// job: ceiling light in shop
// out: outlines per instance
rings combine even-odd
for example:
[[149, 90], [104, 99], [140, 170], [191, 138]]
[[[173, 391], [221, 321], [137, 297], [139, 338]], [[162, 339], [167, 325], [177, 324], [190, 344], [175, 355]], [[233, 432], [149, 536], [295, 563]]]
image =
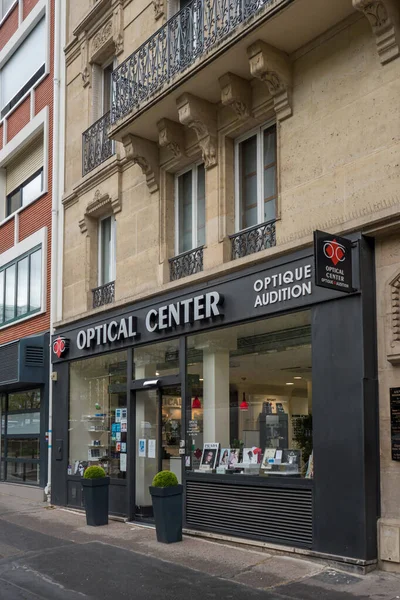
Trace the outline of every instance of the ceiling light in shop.
[[203, 378], [199, 378], [199, 382], [200, 380], [201, 382], [205, 380]]
[[292, 382], [286, 382], [286, 385], [288, 386], [292, 386], [295, 384]]
[[296, 380], [300, 380], [303, 378], [300, 376], [295, 376], [294, 379]]

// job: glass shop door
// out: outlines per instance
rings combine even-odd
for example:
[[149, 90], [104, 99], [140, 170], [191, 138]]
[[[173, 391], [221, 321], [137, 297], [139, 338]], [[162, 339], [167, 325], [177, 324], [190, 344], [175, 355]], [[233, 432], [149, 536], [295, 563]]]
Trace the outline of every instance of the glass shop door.
[[161, 470], [170, 470], [176, 474], [179, 482], [181, 482], [182, 466], [182, 460], [179, 452], [181, 435], [182, 401], [180, 393], [180, 386], [170, 386], [159, 388], [155, 387], [147, 389], [135, 390], [135, 421], [136, 425], [135, 464], [135, 518], [141, 520], [153, 520], [152, 502], [149, 488], [155, 475]]

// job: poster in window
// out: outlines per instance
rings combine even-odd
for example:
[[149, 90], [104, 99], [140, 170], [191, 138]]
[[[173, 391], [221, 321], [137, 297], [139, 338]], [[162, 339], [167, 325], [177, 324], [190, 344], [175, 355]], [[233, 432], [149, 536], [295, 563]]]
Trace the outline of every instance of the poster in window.
[[231, 450], [228, 448], [223, 448], [221, 450], [219, 462], [219, 467], [228, 467], [229, 462], [229, 458]]
[[205, 470], [210, 469], [214, 469], [216, 465], [219, 447], [219, 443], [204, 443], [203, 450], [201, 462], [201, 468]]

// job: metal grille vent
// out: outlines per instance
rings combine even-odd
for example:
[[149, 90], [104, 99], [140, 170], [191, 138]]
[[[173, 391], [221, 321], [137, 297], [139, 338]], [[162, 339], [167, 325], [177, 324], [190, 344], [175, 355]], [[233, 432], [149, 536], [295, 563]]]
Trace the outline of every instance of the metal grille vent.
[[26, 346], [25, 353], [25, 367], [44, 367], [44, 348], [39, 346]]
[[0, 382], [4, 383], [18, 380], [18, 342], [1, 347], [0, 348]]
[[186, 481], [186, 522], [188, 527], [243, 537], [260, 539], [273, 542], [306, 547], [312, 547], [313, 534], [312, 521], [312, 489], [273, 488], [257, 486], [249, 486], [193, 481]]

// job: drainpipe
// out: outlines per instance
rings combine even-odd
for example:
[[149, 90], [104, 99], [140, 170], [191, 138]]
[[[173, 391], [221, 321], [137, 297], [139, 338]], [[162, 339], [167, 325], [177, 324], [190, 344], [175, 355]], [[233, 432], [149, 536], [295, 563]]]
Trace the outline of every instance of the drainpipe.
[[[52, 147], [53, 151], [52, 164], [52, 199], [51, 222], [51, 282], [50, 305], [50, 336], [54, 334], [54, 323], [58, 321], [61, 315], [62, 273], [62, 247], [63, 239], [62, 235], [63, 215], [60, 209], [63, 186], [64, 128], [65, 106], [64, 89], [65, 77], [63, 55], [65, 43], [66, 3], [56, 0], [54, 4], [54, 44], [53, 113], [53, 134]], [[52, 439], [53, 393], [51, 354], [51, 346], [50, 348], [49, 383], [49, 411], [48, 434], [48, 469], [47, 484], [45, 488], [48, 503], [51, 503], [51, 473]]]

